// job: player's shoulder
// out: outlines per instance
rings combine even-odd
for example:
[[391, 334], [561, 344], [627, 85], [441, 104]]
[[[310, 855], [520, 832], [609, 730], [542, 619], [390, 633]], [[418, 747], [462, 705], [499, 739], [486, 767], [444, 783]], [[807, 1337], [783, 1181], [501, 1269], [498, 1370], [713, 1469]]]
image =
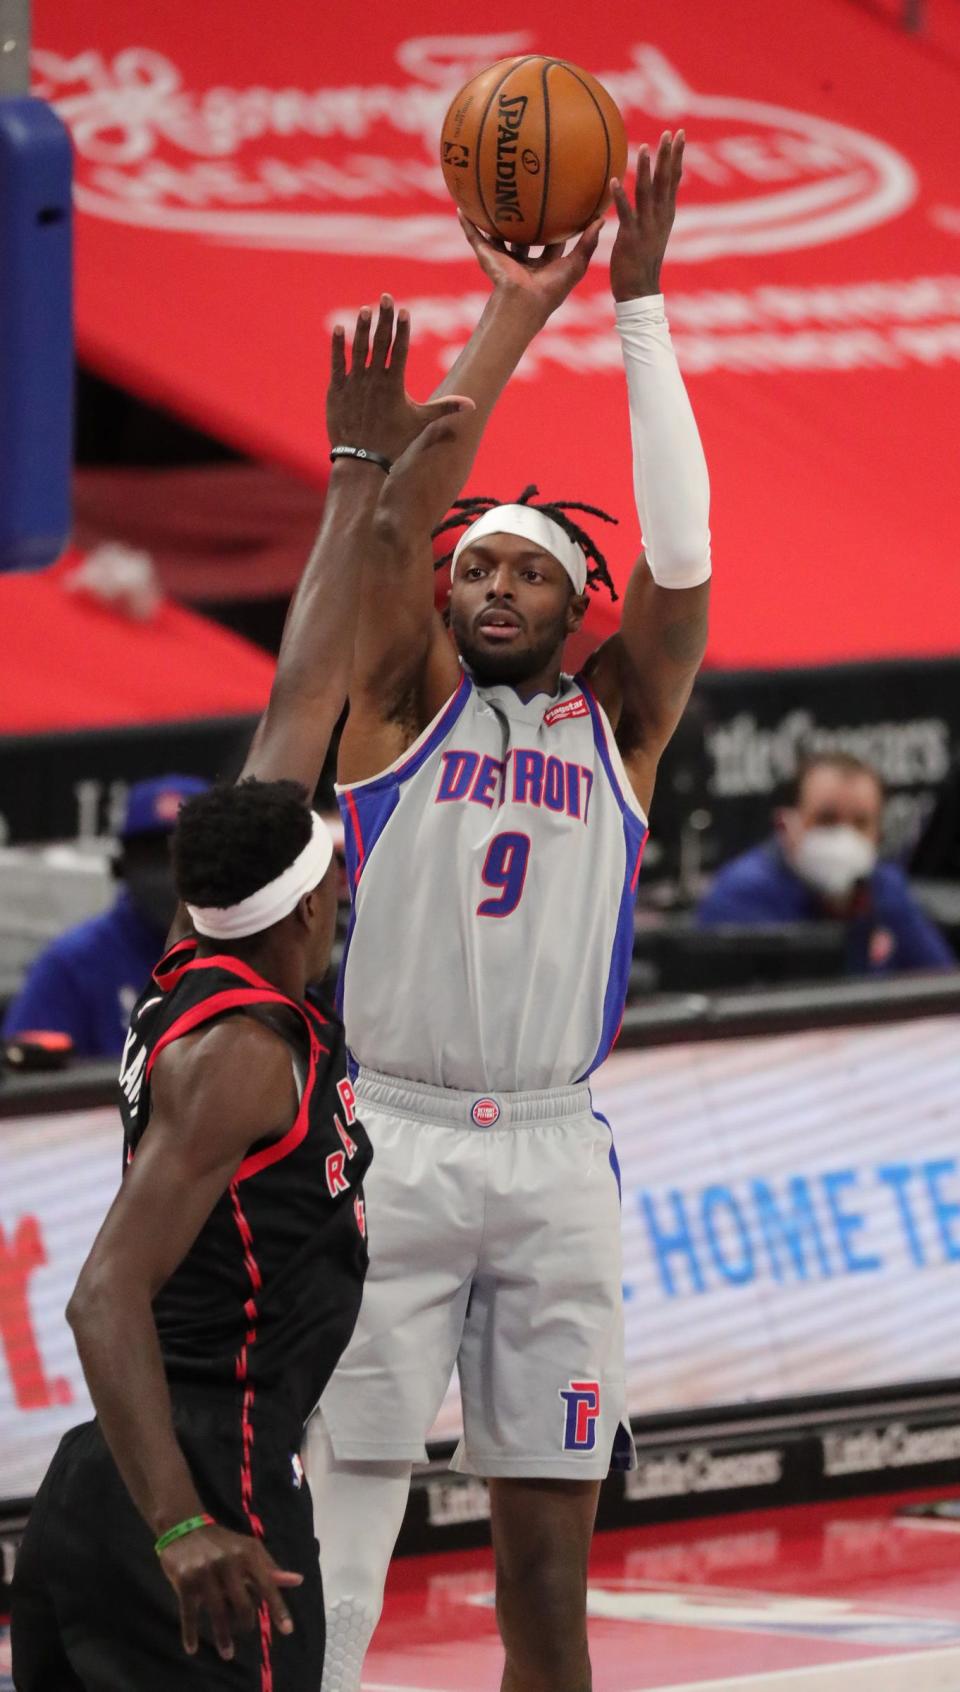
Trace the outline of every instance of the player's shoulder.
[[293, 1073], [290, 1046], [276, 1030], [246, 1014], [234, 1014], [217, 1019], [174, 1040], [161, 1051], [152, 1074], [155, 1096], [159, 1087], [167, 1107], [179, 1114], [188, 1110], [192, 1118], [229, 1109], [232, 1114], [259, 1123], [258, 1132], [268, 1131], [275, 1116], [283, 1117], [293, 1085]]

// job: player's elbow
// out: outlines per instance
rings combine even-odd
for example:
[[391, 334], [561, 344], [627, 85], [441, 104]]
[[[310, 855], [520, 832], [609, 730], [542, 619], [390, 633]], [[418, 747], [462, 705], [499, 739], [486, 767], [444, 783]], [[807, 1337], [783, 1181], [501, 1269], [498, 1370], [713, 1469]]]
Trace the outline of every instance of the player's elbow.
[[90, 1287], [86, 1284], [84, 1274], [82, 1274], [69, 1298], [65, 1311], [65, 1318], [74, 1335], [78, 1336], [88, 1325], [95, 1315], [97, 1300], [96, 1296], [92, 1295]]
[[655, 548], [648, 546], [645, 554], [648, 568], [658, 588], [672, 590], [688, 588], [708, 588], [712, 574], [712, 562], [710, 532], [706, 525], [696, 522], [676, 527], [669, 537], [669, 543], [659, 543]]
[[89, 1259], [81, 1271], [65, 1310], [66, 1320], [77, 1339], [93, 1325], [97, 1323], [106, 1307], [116, 1300], [122, 1279], [110, 1270], [109, 1265]]

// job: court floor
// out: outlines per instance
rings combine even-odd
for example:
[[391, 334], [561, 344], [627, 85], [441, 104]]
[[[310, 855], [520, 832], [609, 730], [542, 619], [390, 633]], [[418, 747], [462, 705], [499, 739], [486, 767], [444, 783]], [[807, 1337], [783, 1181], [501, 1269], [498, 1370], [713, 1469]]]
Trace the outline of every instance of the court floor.
[[[597, 1535], [591, 1568], [590, 1603], [595, 1692], [893, 1692], [960, 1692], [960, 1528], [913, 1524], [896, 1515], [900, 1505], [927, 1493], [767, 1512]], [[492, 1568], [488, 1552], [398, 1561], [391, 1575], [384, 1615], [364, 1673], [364, 1692], [497, 1692], [501, 1661], [492, 1608]]]
[[[590, 1603], [595, 1692], [960, 1692], [960, 1525], [929, 1524], [897, 1515], [903, 1503], [939, 1495], [928, 1492], [598, 1534], [591, 1566]], [[502, 1662], [492, 1608], [492, 1568], [489, 1552], [472, 1552], [399, 1560], [391, 1573], [384, 1616], [366, 1666], [363, 1692], [497, 1692]], [[0, 1692], [10, 1687], [8, 1641], [0, 1630]]]

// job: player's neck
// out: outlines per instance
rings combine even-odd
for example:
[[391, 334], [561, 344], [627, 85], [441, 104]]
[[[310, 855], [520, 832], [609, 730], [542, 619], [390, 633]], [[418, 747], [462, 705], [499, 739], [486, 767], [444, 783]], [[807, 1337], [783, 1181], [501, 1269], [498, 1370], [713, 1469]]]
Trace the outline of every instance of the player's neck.
[[306, 973], [302, 956], [283, 936], [268, 932], [265, 937], [257, 937], [254, 943], [236, 941], [230, 944], [220, 941], [204, 940], [199, 947], [200, 955], [218, 954], [233, 957], [245, 964], [265, 981], [286, 996], [299, 1002], [304, 998], [306, 989]]
[[499, 677], [494, 674], [479, 674], [474, 672], [475, 681], [482, 687], [491, 687], [499, 685], [509, 686], [525, 704], [538, 695], [543, 694], [553, 697], [559, 692], [562, 670], [560, 659], [555, 659], [533, 675], [516, 681]]

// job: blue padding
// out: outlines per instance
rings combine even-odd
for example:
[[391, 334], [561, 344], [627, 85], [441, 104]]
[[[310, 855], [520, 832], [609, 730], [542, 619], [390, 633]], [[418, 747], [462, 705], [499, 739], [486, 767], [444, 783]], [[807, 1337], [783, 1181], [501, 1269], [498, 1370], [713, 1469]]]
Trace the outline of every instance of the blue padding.
[[71, 148], [69, 132], [49, 104], [31, 97], [0, 98], [0, 571], [39, 569], [54, 560], [65, 547], [71, 524], [70, 493], [73, 403]]

